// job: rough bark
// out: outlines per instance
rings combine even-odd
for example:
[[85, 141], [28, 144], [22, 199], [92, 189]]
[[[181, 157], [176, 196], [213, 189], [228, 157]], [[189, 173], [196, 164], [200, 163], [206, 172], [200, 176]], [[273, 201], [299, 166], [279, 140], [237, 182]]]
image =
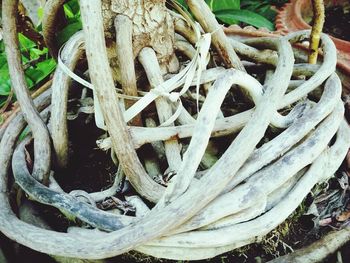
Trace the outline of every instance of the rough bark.
[[173, 21], [165, 6], [165, 0], [138, 0], [134, 1], [124, 0], [102, 0], [102, 6], [106, 36], [112, 38], [115, 33], [112, 22], [117, 15], [123, 15], [128, 17], [133, 22], [133, 27], [132, 42], [134, 58], [136, 58], [141, 50], [145, 47], [150, 47], [155, 50], [159, 61], [161, 65], [167, 64], [169, 63], [174, 52], [174, 26]]

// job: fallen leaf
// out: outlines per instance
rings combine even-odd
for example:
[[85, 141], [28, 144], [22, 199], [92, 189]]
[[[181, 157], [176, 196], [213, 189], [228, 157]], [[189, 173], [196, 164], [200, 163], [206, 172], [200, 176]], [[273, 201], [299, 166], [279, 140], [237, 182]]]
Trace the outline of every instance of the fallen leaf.
[[350, 217], [350, 211], [345, 211], [343, 212], [339, 215], [336, 217], [337, 221], [342, 222], [347, 221]]

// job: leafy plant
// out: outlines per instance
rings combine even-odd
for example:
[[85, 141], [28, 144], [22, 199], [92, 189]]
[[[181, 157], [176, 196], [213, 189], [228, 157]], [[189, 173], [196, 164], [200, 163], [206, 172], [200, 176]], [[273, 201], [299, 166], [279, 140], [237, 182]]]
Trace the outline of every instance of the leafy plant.
[[274, 30], [274, 24], [262, 16], [258, 14], [248, 10], [238, 10], [228, 9], [226, 10], [214, 11], [214, 13], [218, 19], [222, 21], [227, 24], [235, 24], [237, 20], [246, 24], [252, 25], [258, 28], [260, 28], [264, 27], [270, 30]]
[[[56, 62], [51, 58], [49, 57], [47, 48], [39, 49], [35, 43], [23, 35], [19, 33], [19, 39], [21, 55], [24, 69], [25, 76], [29, 89], [31, 89], [41, 82], [45, 78], [52, 73], [56, 66]], [[9, 71], [3, 42], [1, 40], [0, 45], [0, 108], [4, 105], [8, 96], [10, 95], [11, 91], [11, 84]]]
[[248, 10], [258, 14], [264, 17], [271, 22], [274, 22], [276, 14], [276, 10], [271, 7], [274, 6], [279, 7], [285, 4], [289, 0], [265, 0], [261, 1], [255, 0], [242, 0], [241, 3], [241, 9]]
[[[272, 1], [264, 0], [266, 1], [244, 0], [205, 0], [215, 15], [217, 19], [224, 23], [228, 25], [241, 23], [250, 25], [254, 26], [258, 28], [264, 27], [270, 30], [274, 30], [274, 22], [276, 11], [272, 7], [272, 5], [280, 5], [288, 1], [283, 0], [277, 1]], [[186, 0], [177, 0], [178, 3], [187, 9]]]
[[73, 34], [82, 29], [82, 24], [80, 16], [80, 9], [79, 4], [77, 0], [71, 0], [64, 4], [64, 11], [67, 21], [67, 25], [59, 32], [57, 37], [58, 45], [61, 45], [65, 43]]

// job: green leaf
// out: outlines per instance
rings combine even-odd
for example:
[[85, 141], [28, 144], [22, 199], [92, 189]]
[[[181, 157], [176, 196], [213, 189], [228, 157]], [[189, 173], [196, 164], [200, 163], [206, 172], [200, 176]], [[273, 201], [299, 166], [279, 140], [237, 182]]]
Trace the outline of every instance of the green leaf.
[[3, 41], [1, 39], [0, 44], [0, 53], [4, 53], [5, 51], [5, 49]]
[[56, 64], [55, 60], [51, 58], [51, 59], [46, 60], [38, 63], [35, 68], [31, 67], [26, 70], [25, 73], [27, 81], [28, 87], [31, 88], [35, 85], [37, 84], [45, 78], [55, 70]]
[[25, 75], [27, 80], [28, 87], [30, 88], [38, 82], [43, 78], [44, 74], [41, 70], [34, 68], [29, 68], [25, 71]]
[[212, 11], [213, 9], [213, 4], [214, 0], [205, 0], [205, 1], [210, 8]]
[[[214, 13], [219, 11], [228, 10], [239, 10], [240, 8], [240, 0], [219, 0], [221, 1], [213, 0], [206, 0], [206, 1], [210, 8]], [[229, 24], [236, 24], [240, 21], [238, 20], [231, 19]]]
[[55, 68], [56, 67], [56, 63], [54, 59], [52, 58], [38, 63], [37, 66], [37, 68], [41, 70], [45, 75], [45, 77], [51, 73]]
[[37, 59], [42, 56], [48, 54], [48, 50], [49, 49], [45, 48], [41, 50], [36, 48], [32, 48], [31, 50], [30, 48], [30, 56], [31, 60]]
[[30, 89], [34, 87], [35, 83], [34, 82], [29, 76], [25, 75], [25, 77], [28, 89]]
[[27, 51], [32, 48], [37, 46], [36, 45], [36, 44], [28, 38], [27, 37], [20, 33], [18, 35], [20, 46], [21, 52], [22, 50]]
[[256, 0], [241, 0], [241, 9], [245, 9], [259, 14], [269, 20], [269, 21], [274, 22], [277, 13], [275, 9], [271, 7], [274, 6], [272, 5], [279, 7], [285, 3], [289, 1], [287, 0], [275, 0], [277, 1], [269, 0], [262, 0], [264, 1]]
[[6, 56], [3, 52], [1, 55], [0, 53], [0, 69], [2, 69], [6, 67], [7, 69], [7, 61]]
[[8, 85], [5, 83], [1, 83], [0, 86], [0, 95], [3, 96], [8, 96], [10, 94], [11, 90], [11, 89], [10, 85]]
[[207, 3], [213, 12], [224, 10], [239, 10], [240, 8], [240, 0], [206, 0]]
[[64, 5], [69, 6], [70, 10], [74, 15], [75, 16], [79, 15], [80, 11], [80, 9], [79, 2], [76, 0], [73, 0], [69, 1]]
[[187, 4], [185, 0], [176, 0], [176, 1], [178, 4], [186, 9], [188, 8]]
[[0, 94], [1, 96], [5, 96], [9, 95], [9, 94], [11, 90], [10, 75], [8, 69], [1, 69], [0, 72]]
[[73, 11], [69, 5], [65, 4], [64, 7], [64, 11], [65, 15], [69, 18], [74, 18], [74, 16], [75, 16]]
[[238, 20], [238, 21], [254, 26], [258, 28], [264, 27], [272, 31], [274, 30], [274, 24], [262, 16], [258, 14], [248, 10], [221, 10], [223, 11], [219, 11], [215, 12], [216, 17], [223, 22], [227, 24], [231, 24]]
[[23, 65], [29, 62], [30, 60], [30, 55], [28, 55], [28, 57], [24, 54], [23, 53], [21, 54], [22, 62]]

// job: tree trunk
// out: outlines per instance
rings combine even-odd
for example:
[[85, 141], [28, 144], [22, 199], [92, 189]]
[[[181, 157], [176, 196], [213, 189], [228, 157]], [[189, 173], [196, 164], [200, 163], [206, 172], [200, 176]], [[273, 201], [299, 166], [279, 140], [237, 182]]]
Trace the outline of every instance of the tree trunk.
[[114, 39], [115, 34], [114, 23], [114, 18], [118, 15], [126, 16], [133, 22], [133, 33], [132, 37], [133, 43], [133, 53], [135, 59], [144, 47], [150, 47], [155, 50], [160, 64], [165, 65], [169, 63], [174, 53], [174, 26], [173, 21], [165, 5], [165, 0], [103, 0], [102, 5], [104, 20], [105, 34], [107, 38]]

